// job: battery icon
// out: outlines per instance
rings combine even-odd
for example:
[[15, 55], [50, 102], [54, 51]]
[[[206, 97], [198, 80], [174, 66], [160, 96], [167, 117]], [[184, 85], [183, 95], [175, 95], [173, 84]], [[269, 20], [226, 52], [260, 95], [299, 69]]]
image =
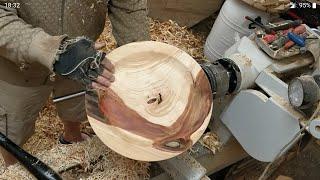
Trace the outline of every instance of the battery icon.
[[316, 9], [317, 5], [316, 3], [312, 3], [312, 8], [315, 9]]

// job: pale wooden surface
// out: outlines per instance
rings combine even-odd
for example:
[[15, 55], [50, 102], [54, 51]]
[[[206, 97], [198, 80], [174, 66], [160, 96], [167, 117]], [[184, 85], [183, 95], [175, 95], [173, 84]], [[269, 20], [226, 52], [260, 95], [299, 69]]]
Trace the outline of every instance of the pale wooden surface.
[[285, 11], [289, 9], [290, 7], [290, 0], [241, 0], [244, 2], [256, 8], [269, 13], [280, 13]]
[[[162, 43], [149, 41], [129, 44], [116, 49], [107, 56], [115, 66], [115, 81], [108, 91], [99, 93], [99, 102], [97, 102], [97, 98], [93, 96], [87, 96], [87, 109], [89, 122], [97, 135], [104, 143], [112, 149], [120, 154], [133, 159], [145, 161], [157, 161], [167, 159], [175, 156], [190, 148], [201, 136], [205, 130], [210, 120], [212, 108], [212, 96], [210, 86], [206, 76], [197, 62], [187, 54], [176, 47]], [[101, 112], [95, 108], [99, 105]], [[178, 143], [179, 147], [171, 147], [177, 145]]]
[[148, 0], [149, 16], [156, 19], [163, 21], [172, 20], [176, 21], [179, 25], [184, 26], [190, 27], [196, 24], [202, 20], [208, 17], [219, 9], [223, 1], [221, 0]]

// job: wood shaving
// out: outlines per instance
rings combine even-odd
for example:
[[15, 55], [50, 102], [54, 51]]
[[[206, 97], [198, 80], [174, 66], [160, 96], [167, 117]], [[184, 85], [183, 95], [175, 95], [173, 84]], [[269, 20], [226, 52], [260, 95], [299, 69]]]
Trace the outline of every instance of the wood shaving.
[[220, 150], [222, 146], [221, 142], [220, 142], [219, 138], [215, 133], [211, 132], [206, 132], [208, 133], [205, 133], [199, 141], [201, 144], [210, 150], [211, 150], [213, 154], [216, 154], [216, 152], [220, 151]]
[[52, 149], [57, 143], [57, 138], [58, 140], [59, 135], [63, 133], [63, 126], [57, 114], [56, 109], [52, 102], [53, 101], [48, 101], [44, 108], [42, 110], [39, 114], [39, 116], [36, 121], [36, 125], [35, 132], [33, 135], [27, 142], [23, 147], [25, 150], [32, 154], [37, 154], [35, 153], [39, 152]]
[[200, 61], [204, 60], [205, 58], [203, 53], [203, 49], [205, 41], [205, 37], [200, 36], [193, 33], [185, 27], [181, 27], [176, 23], [175, 22], [170, 20], [165, 22], [162, 22], [154, 20], [150, 20], [151, 38], [152, 40], [167, 43], [175, 46], [183, 50], [193, 57], [195, 60]]
[[[87, 141], [80, 143], [68, 145], [59, 145], [48, 151], [44, 151], [36, 155], [36, 156], [56, 171], [60, 173], [68, 170], [74, 167], [79, 167], [81, 173], [75, 175], [77, 179], [85, 177], [90, 180], [99, 179], [148, 179], [149, 177], [148, 171], [149, 163], [132, 160], [124, 157], [116, 153], [107, 147], [96, 137], [95, 137]], [[4, 173], [0, 175], [0, 179], [35, 179], [21, 164], [15, 164], [17, 165], [10, 166]]]
[[248, 4], [258, 9], [265, 11], [269, 13], [280, 13], [285, 11], [289, 9], [290, 7], [290, 0], [241, 0]]
[[[205, 43], [206, 38], [200, 35], [194, 33], [185, 27], [182, 27], [173, 21], [169, 20], [169, 21], [162, 22], [155, 20], [149, 18], [150, 30], [151, 40], [156, 41], [163, 42], [168, 44], [173, 45], [183, 50], [193, 57], [196, 61], [201, 61], [205, 59], [203, 52], [203, 48]], [[106, 27], [104, 31], [99, 38], [99, 42], [106, 42], [107, 46], [103, 50], [109, 52], [116, 48], [116, 43], [114, 38], [111, 32], [111, 24], [108, 19], [106, 22]]]

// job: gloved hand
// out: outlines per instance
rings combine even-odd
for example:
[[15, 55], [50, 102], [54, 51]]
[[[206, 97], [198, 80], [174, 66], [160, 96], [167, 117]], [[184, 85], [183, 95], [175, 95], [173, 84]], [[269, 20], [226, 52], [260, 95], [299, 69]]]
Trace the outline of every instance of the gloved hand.
[[105, 57], [106, 53], [96, 50], [97, 46], [90, 40], [84, 37], [79, 37], [74, 39], [67, 39], [63, 41], [59, 49], [55, 64], [54, 65], [54, 71], [55, 73], [80, 82], [90, 88], [107, 89], [115, 79], [113, 75], [114, 71], [114, 67], [112, 63]]

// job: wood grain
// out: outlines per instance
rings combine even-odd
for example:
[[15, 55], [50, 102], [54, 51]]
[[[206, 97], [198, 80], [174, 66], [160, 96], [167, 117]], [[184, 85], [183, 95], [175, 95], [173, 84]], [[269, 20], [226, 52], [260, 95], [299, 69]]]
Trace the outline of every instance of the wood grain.
[[107, 56], [116, 67], [116, 71], [115, 76], [116, 80], [107, 91], [101, 92], [97, 95], [93, 94], [87, 96], [87, 108], [89, 121], [97, 135], [101, 138], [104, 143], [116, 152], [133, 159], [148, 161], [156, 161], [171, 158], [183, 152], [188, 149], [198, 140], [205, 130], [210, 120], [212, 108], [212, 95], [209, 83], [204, 72], [194, 59], [184, 52], [177, 48], [163, 43], [148, 41], [146, 42], [133, 43], [120, 47], [113, 51]]

